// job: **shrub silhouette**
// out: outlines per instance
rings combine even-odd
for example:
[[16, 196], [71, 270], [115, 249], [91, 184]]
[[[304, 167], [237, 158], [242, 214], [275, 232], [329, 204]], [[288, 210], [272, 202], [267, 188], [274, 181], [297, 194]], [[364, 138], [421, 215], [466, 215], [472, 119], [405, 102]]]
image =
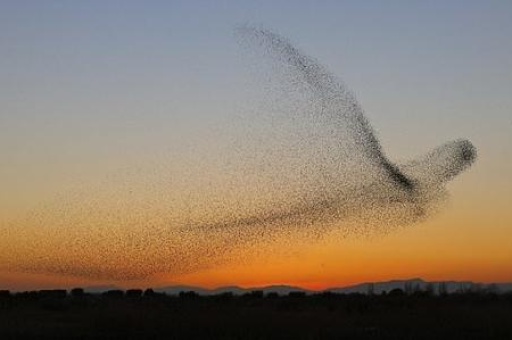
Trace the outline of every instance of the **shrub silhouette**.
[[276, 292], [270, 292], [266, 294], [266, 297], [270, 299], [275, 299], [279, 298], [279, 294]]
[[388, 294], [389, 296], [394, 297], [400, 296], [404, 296], [405, 294], [404, 290], [403, 290], [399, 288], [394, 288], [396, 289], [392, 289]]
[[76, 297], [82, 297], [86, 294], [85, 293], [83, 288], [73, 288], [70, 292], [71, 296]]
[[306, 296], [306, 293], [305, 292], [293, 291], [288, 293], [288, 296], [292, 298], [302, 298]]
[[179, 293], [179, 297], [182, 299], [194, 299], [199, 297], [199, 294], [193, 291], [182, 291]]
[[142, 297], [143, 291], [140, 289], [130, 289], [126, 291], [126, 297], [131, 298], [138, 298]]
[[104, 295], [102, 296], [109, 298], [122, 298], [124, 295], [124, 291], [120, 290], [109, 290], [101, 294]]
[[38, 293], [40, 297], [51, 298], [65, 298], [67, 295], [67, 291], [65, 290], [60, 290], [57, 289], [53, 290], [40, 290]]

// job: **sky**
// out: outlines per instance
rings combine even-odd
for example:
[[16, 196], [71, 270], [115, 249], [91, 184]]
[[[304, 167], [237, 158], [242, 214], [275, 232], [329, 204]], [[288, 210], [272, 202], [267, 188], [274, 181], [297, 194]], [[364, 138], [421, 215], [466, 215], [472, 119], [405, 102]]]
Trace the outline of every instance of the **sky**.
[[[284, 35], [342, 79], [356, 95], [389, 157], [398, 161], [412, 158], [443, 142], [466, 137], [478, 148], [478, 159], [473, 167], [448, 185], [452, 200], [441, 213], [421, 223], [370, 239], [333, 239], [310, 245], [292, 255], [278, 256], [271, 261], [255, 258], [236, 264], [227, 264], [176, 276], [161, 275], [150, 280], [113, 281], [122, 286], [186, 283], [206, 286], [288, 284], [319, 288], [369, 281], [417, 277], [432, 280], [512, 281], [512, 211], [510, 207], [512, 185], [512, 3], [508, 1], [306, 1], [96, 1], [79, 2], [49, 1], [1, 1], [0, 11], [0, 222], [5, 226], [79, 183], [101, 182], [107, 175], [135, 164], [150, 162], [192, 140], [201, 139], [205, 130], [227, 119], [245, 93], [246, 75], [232, 28], [243, 23], [266, 27]], [[99, 284], [106, 280], [48, 274], [0, 272], [0, 288], [14, 289]]]

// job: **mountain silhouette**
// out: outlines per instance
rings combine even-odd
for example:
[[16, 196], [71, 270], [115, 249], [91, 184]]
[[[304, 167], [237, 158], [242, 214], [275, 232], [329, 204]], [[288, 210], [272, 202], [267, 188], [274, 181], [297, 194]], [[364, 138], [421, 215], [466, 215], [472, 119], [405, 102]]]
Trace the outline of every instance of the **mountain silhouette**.
[[165, 293], [169, 295], [178, 295], [181, 291], [186, 292], [190, 291], [195, 292], [200, 295], [216, 295], [224, 293], [232, 293], [235, 295], [241, 295], [255, 291], [261, 291], [265, 294], [272, 293], [276, 293], [280, 295], [286, 295], [292, 292], [303, 292], [307, 294], [322, 292], [328, 292], [344, 294], [357, 293], [367, 294], [371, 288], [375, 294], [380, 294], [397, 289], [425, 290], [431, 288], [437, 293], [441, 286], [445, 288], [447, 293], [451, 293], [462, 290], [481, 289], [488, 289], [492, 287], [500, 292], [507, 292], [512, 291], [512, 283], [479, 283], [471, 281], [426, 281], [420, 278], [411, 278], [413, 279], [393, 280], [381, 282], [366, 282], [354, 285], [339, 287], [333, 287], [325, 289], [319, 291], [306, 289], [300, 287], [285, 285], [276, 285], [249, 287], [245, 288], [237, 286], [222, 286], [217, 288], [209, 289], [195, 286], [177, 285], [160, 287], [153, 289], [157, 292]]

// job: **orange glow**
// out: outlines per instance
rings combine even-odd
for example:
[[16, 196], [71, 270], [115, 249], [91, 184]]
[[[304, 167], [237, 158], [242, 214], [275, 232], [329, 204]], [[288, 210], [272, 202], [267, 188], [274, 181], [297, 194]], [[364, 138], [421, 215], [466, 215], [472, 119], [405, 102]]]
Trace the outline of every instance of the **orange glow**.
[[[147, 279], [135, 281], [119, 281], [85, 280], [81, 278], [9, 273], [0, 273], [1, 288], [24, 289], [47, 287], [65, 287], [107, 284], [113, 284], [122, 287], [153, 287], [171, 284], [186, 284], [202, 286], [211, 288], [226, 285], [238, 285], [244, 287], [253, 287], [276, 284], [294, 285], [312, 289], [321, 289], [329, 287], [349, 285], [362, 282], [420, 277], [426, 280], [471, 280], [479, 282], [501, 282], [512, 281], [512, 231], [508, 228], [509, 212], [505, 211], [497, 215], [492, 208], [473, 210], [470, 215], [466, 209], [475, 202], [467, 199], [459, 199], [447, 210], [427, 223], [406, 227], [390, 234], [367, 239], [344, 238], [333, 234], [325, 240], [300, 249], [293, 249], [289, 253], [273, 258], [266, 256], [259, 258], [249, 258], [242, 264], [228, 263], [186, 275], [170, 276], [163, 274]], [[491, 223], [498, 229], [503, 230], [503, 234], [488, 233], [485, 226]]]

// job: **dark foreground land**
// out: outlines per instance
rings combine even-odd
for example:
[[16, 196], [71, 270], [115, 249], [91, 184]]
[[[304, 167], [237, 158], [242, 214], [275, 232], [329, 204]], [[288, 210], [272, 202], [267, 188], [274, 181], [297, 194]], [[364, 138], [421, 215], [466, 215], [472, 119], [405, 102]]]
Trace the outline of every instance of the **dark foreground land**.
[[407, 295], [399, 291], [383, 295], [352, 294], [348, 295], [325, 293], [307, 296], [299, 293], [281, 296], [259, 292], [238, 296], [227, 294], [204, 297], [191, 293], [182, 293], [178, 296], [168, 296], [147, 291], [113, 291], [99, 295], [84, 294], [81, 290], [74, 290], [71, 294], [61, 291], [46, 291], [11, 294], [7, 292], [0, 292], [0, 339], [248, 339], [512, 339], [512, 294], [462, 293], [438, 296], [422, 292]]

